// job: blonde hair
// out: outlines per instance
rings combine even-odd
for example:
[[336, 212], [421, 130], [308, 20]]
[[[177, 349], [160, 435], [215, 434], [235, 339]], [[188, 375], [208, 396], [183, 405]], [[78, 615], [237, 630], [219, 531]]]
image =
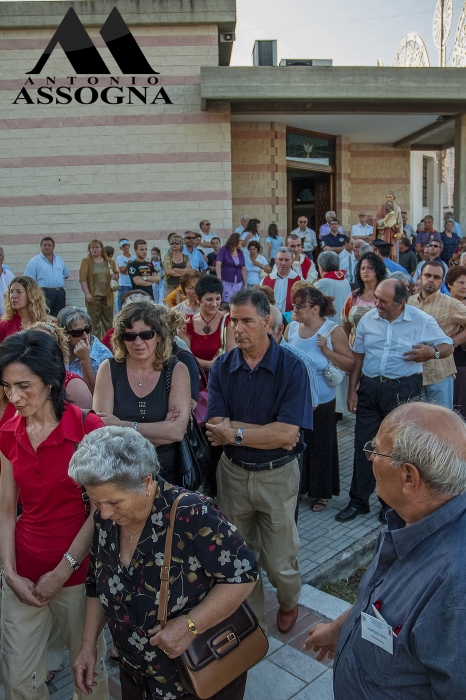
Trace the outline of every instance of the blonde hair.
[[28, 326], [28, 330], [37, 330], [45, 332], [54, 337], [58, 344], [63, 355], [65, 364], [68, 361], [69, 357], [68, 339], [63, 329], [57, 325], [45, 322], [36, 322]]
[[15, 316], [16, 312], [11, 306], [10, 293], [11, 288], [14, 283], [20, 284], [25, 289], [28, 300], [28, 313], [32, 323], [40, 321], [45, 322], [50, 322], [51, 318], [48, 314], [48, 310], [44, 293], [35, 280], [28, 276], [16, 276], [9, 284], [4, 296], [4, 305], [5, 311], [2, 318], [6, 320], [11, 320]]
[[93, 259], [90, 250], [92, 246], [96, 244], [100, 246], [102, 251], [102, 256], [105, 261], [110, 261], [110, 259], [105, 251], [104, 245], [103, 244], [100, 240], [96, 239], [92, 239], [88, 244], [88, 256], [86, 256], [90, 259]]
[[168, 361], [172, 353], [173, 335], [168, 319], [168, 313], [164, 307], [145, 301], [131, 301], [116, 315], [114, 322], [114, 333], [111, 341], [116, 361], [121, 362], [126, 360], [129, 353], [121, 335], [130, 329], [135, 322], [142, 321], [158, 334], [160, 339], [156, 347], [155, 356], [153, 367], [156, 371], [161, 371]]

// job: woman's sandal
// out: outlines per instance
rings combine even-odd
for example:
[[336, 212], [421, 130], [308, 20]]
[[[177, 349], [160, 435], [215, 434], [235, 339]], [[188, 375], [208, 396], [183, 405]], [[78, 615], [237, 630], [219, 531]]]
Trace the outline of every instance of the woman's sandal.
[[323, 499], [322, 498], [315, 500], [315, 501], [311, 507], [312, 512], [321, 512], [325, 510], [327, 506], [328, 502], [328, 499]]

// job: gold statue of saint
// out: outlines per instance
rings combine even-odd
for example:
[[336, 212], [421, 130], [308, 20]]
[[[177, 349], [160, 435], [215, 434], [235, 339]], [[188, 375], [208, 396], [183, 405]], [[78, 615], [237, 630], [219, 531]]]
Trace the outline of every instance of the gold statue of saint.
[[382, 239], [394, 245], [391, 255], [391, 259], [397, 261], [397, 250], [398, 246], [396, 244], [403, 235], [403, 225], [400, 208], [395, 201], [395, 194], [390, 190], [386, 195], [386, 202], [379, 207], [374, 225], [374, 238]]

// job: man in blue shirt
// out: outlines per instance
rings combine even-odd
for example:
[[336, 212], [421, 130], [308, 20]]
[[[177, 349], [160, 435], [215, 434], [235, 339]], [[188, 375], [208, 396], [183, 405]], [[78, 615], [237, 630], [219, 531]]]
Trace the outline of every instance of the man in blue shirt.
[[[299, 541], [294, 517], [299, 489], [300, 476], [297, 456], [304, 450], [301, 429], [313, 429], [313, 410], [308, 377], [304, 363], [294, 354], [281, 346], [269, 335], [270, 305], [264, 293], [243, 289], [232, 295], [230, 316], [237, 347], [217, 359], [210, 370], [208, 398], [207, 435], [214, 446], [222, 445], [224, 449], [217, 471], [217, 500], [220, 507], [255, 552], [271, 583], [277, 590], [277, 597], [280, 607], [277, 617], [278, 628], [285, 633], [291, 630], [297, 618], [301, 581], [297, 557]], [[263, 587], [260, 579], [249, 599], [261, 624], [265, 628]]]
[[332, 251], [338, 254], [343, 250], [344, 246], [344, 234], [340, 232], [341, 228], [339, 220], [337, 218], [333, 218], [329, 220], [330, 233], [322, 237], [323, 249], [325, 251]]
[[381, 239], [375, 239], [372, 243], [373, 249], [375, 254], [382, 259], [389, 273], [396, 272], [394, 271], [402, 272], [409, 275], [410, 279], [410, 283], [413, 283], [413, 279], [411, 276], [403, 266], [395, 262], [390, 259], [391, 249], [393, 244]]
[[363, 448], [376, 479], [378, 494], [393, 508], [387, 513], [388, 531], [380, 533], [376, 554], [360, 584], [356, 604], [334, 622], [313, 627], [304, 646], [318, 652], [317, 660], [334, 657], [334, 700], [407, 700], [462, 699], [466, 697], [466, 636], [463, 631], [466, 612], [466, 567], [464, 554], [466, 545], [466, 427], [460, 416], [445, 408], [425, 403], [401, 405], [386, 417], [374, 439]]
[[40, 243], [40, 247], [41, 253], [30, 260], [27, 265], [24, 274], [34, 279], [44, 292], [51, 315], [56, 317], [61, 309], [66, 306], [66, 298], [64, 286], [65, 281], [71, 274], [67, 266], [61, 257], [54, 254], [55, 243], [52, 237], [47, 236], [42, 239]]
[[186, 231], [184, 234], [184, 242], [183, 253], [189, 256], [192, 269], [202, 272], [208, 268], [208, 264], [205, 262], [203, 254], [195, 246], [196, 234], [191, 231]]

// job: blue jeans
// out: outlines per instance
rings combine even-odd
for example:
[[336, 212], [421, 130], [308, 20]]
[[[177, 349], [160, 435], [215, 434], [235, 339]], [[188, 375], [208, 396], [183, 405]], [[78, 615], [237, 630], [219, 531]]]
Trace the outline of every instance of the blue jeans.
[[423, 386], [422, 395], [424, 401], [445, 407], [449, 409], [453, 409], [454, 377], [451, 375], [440, 382], [431, 385]]
[[132, 291], [132, 286], [123, 285], [122, 287], [121, 285], [118, 291], [117, 302], [117, 306], [119, 312], [122, 308], [122, 297], [126, 292], [131, 291]]

